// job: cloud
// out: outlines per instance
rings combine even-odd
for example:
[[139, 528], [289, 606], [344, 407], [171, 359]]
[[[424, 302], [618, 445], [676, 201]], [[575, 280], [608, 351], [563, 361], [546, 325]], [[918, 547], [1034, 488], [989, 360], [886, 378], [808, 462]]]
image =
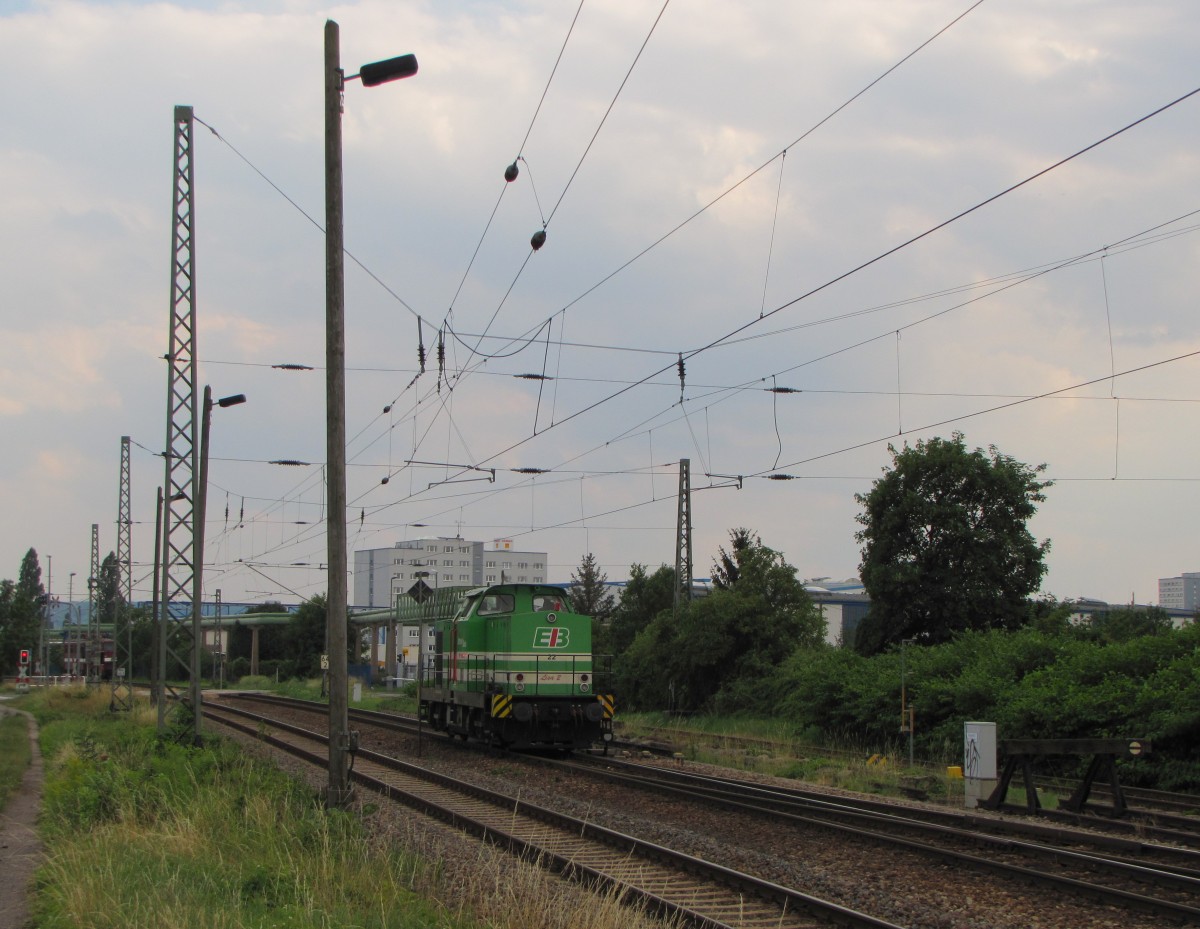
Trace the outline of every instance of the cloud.
[[[279, 515], [290, 507], [321, 512], [325, 346], [322, 34], [327, 14], [339, 20], [345, 67], [410, 51], [421, 61], [414, 79], [378, 88], [345, 88], [345, 241], [377, 281], [349, 262], [346, 299], [351, 498], [381, 545], [417, 521], [480, 538], [523, 532], [521, 543], [574, 554], [590, 541], [614, 578], [632, 561], [653, 565], [673, 559], [676, 462], [694, 462], [697, 564], [706, 563], [733, 525], [750, 525], [805, 573], [845, 577], [857, 567], [853, 497], [887, 464], [886, 445], [962, 427], [969, 441], [1050, 466], [1065, 479], [1038, 516], [1038, 533], [1056, 538], [1048, 589], [1064, 594], [1149, 587], [1191, 537], [1166, 498], [1190, 477], [1195, 396], [1191, 363], [1156, 364], [1194, 349], [1199, 239], [1184, 219], [1131, 247], [1114, 243], [1187, 212], [1200, 165], [1193, 142], [1194, 103], [1185, 104], [842, 281], [844, 274], [1190, 89], [1197, 35], [1180, 4], [1088, 1], [983, 5], [798, 144], [799, 137], [964, 9], [966, 4], [703, 2], [669, 6], [595, 140], [591, 141], [659, 10], [637, 2], [585, 6], [524, 144], [575, 7], [539, 0], [511, 4], [347, 2], [336, 9], [293, 0], [266, 4], [45, 2], [0, 16], [0, 75], [16, 92], [1, 102], [0, 170], [9, 181], [0, 235], [5, 294], [0, 313], [0, 415], [22, 434], [5, 467], [21, 509], [0, 539], [0, 575], [28, 549], [80, 552], [90, 523], [112, 526], [117, 437], [159, 447], [164, 422], [174, 106], [195, 106], [195, 131], [198, 384], [251, 398], [214, 424], [214, 485], [247, 502], [247, 531], [225, 533], [213, 558], [227, 597], [267, 585], [236, 560], [319, 561], [324, 537]], [[497, 481], [435, 488], [410, 474], [379, 484], [407, 459], [459, 460], [498, 467]], [[139, 550], [162, 463], [139, 448], [134, 462]], [[701, 491], [703, 472], [751, 475], [779, 461], [802, 479]], [[1156, 366], [1077, 396], [985, 409], [1142, 364]], [[1106, 254], [969, 303], [1012, 274], [1108, 246]], [[38, 495], [66, 482], [69, 518], [48, 524]], [[787, 147], [787, 153], [660, 244], [660, 237]], [[436, 332], [445, 318], [452, 328], [439, 388]], [[420, 315], [428, 370], [415, 384], [417, 321]], [[301, 472], [264, 463], [281, 457], [315, 462]], [[1155, 538], [1154, 546], [1119, 545], [1105, 534]], [[531, 257], [529, 237], [546, 223], [548, 244]], [[520, 178], [506, 187], [501, 173], [521, 153]], [[505, 468], [555, 467], [535, 481]], [[688, 360], [681, 384], [676, 357], [713, 344]], [[308, 373], [272, 368], [285, 361], [313, 365]]]

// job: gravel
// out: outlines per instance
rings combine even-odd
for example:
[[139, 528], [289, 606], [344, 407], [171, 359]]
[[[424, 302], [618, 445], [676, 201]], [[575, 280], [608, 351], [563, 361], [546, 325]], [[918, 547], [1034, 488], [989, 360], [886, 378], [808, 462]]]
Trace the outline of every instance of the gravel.
[[[422, 757], [418, 760], [414, 738], [360, 724], [364, 747], [420, 763], [460, 779], [732, 868], [913, 929], [1149, 929], [1160, 925], [1150, 917], [1130, 910], [1102, 905], [1011, 879], [959, 870], [922, 855], [832, 833], [730, 812], [610, 784], [602, 780], [530, 763], [519, 756], [470, 755], [436, 735], [424, 738]], [[459, 848], [447, 856], [435, 852], [444, 861], [473, 860], [479, 849], [471, 842], [472, 853]], [[427, 833], [458, 844], [466, 840], [447, 829], [430, 827]], [[297, 722], [311, 726], [311, 714], [295, 714], [271, 707], [282, 720], [294, 715]], [[398, 818], [425, 822], [416, 814], [398, 813]], [[688, 761], [688, 769], [717, 771]], [[768, 783], [774, 779], [757, 775], [754, 780]], [[396, 830], [395, 822], [379, 828]]]

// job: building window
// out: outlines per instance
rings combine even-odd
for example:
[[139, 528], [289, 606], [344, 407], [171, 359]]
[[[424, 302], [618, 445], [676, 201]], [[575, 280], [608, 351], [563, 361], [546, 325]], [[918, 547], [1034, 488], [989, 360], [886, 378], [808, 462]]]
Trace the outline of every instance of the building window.
[[485, 562], [485, 567], [493, 568], [496, 567], [496, 562], [493, 560], [489, 560]]
[[488, 574], [485, 579], [489, 582], [493, 582], [497, 579], [496, 578], [494, 574]]
[[520, 569], [527, 569], [528, 567], [528, 563], [526, 562], [519, 562], [516, 566]]

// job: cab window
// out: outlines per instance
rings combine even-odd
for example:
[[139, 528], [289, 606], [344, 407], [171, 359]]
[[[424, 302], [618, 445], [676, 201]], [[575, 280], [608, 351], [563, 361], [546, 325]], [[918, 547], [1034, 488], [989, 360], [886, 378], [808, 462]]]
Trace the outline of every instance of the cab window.
[[533, 597], [532, 607], [534, 612], [552, 612], [563, 611], [565, 608], [562, 597], [554, 595], [538, 595]]
[[510, 594], [488, 594], [481, 599], [477, 612], [478, 615], [491, 615], [503, 613], [511, 613], [514, 608], [514, 597]]

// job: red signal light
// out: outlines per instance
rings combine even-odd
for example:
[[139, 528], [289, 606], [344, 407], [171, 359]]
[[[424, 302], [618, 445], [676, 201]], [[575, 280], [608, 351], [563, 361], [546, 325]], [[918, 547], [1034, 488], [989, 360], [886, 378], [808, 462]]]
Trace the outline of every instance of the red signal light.
[[30, 651], [27, 649], [21, 649], [20, 654], [19, 661], [21, 665], [28, 665], [30, 662]]

